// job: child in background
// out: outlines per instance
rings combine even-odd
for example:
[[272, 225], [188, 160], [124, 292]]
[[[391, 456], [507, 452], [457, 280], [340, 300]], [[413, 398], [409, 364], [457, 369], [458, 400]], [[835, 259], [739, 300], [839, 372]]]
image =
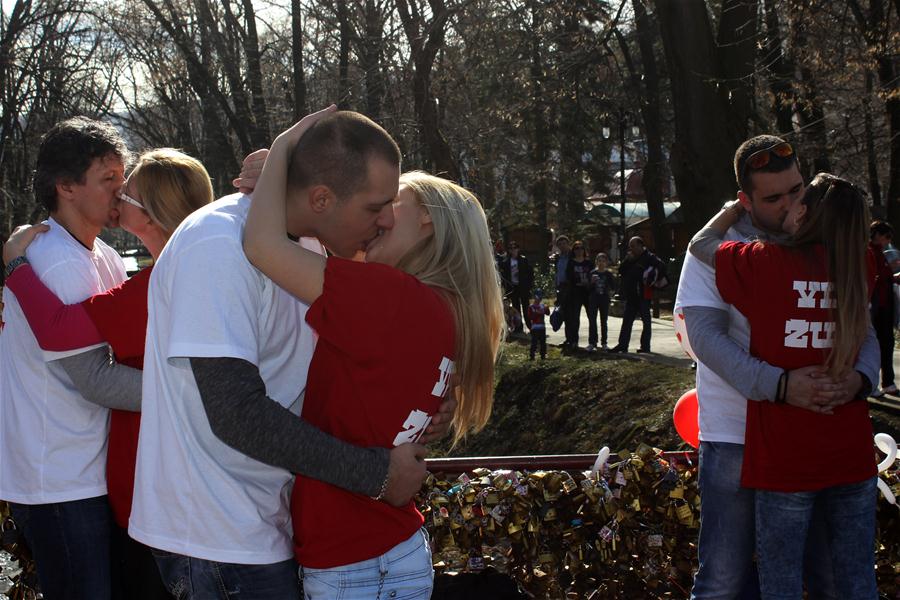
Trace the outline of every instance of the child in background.
[[615, 292], [615, 276], [608, 270], [609, 258], [605, 253], [598, 253], [595, 259], [595, 268], [590, 273], [590, 293], [588, 305], [589, 335], [588, 351], [596, 351], [598, 339], [597, 330], [597, 320], [598, 310], [600, 315], [601, 333], [600, 340], [602, 349], [607, 350], [608, 319], [611, 295]]
[[528, 321], [531, 326], [531, 334], [530, 360], [534, 360], [537, 347], [540, 345], [540, 354], [542, 360], [546, 359], [546, 338], [547, 340], [545, 321], [545, 316], [550, 314], [549, 307], [542, 303], [542, 294], [541, 290], [535, 290], [533, 296], [533, 302], [528, 308]]

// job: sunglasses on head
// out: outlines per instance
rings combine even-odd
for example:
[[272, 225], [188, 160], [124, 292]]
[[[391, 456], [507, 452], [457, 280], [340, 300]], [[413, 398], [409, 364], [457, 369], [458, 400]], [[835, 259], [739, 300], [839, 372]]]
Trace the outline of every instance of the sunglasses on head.
[[773, 146], [765, 148], [751, 154], [744, 162], [741, 178], [742, 180], [749, 167], [755, 171], [761, 169], [768, 165], [773, 155], [782, 158], [788, 158], [794, 155], [793, 147], [788, 142], [779, 142]]

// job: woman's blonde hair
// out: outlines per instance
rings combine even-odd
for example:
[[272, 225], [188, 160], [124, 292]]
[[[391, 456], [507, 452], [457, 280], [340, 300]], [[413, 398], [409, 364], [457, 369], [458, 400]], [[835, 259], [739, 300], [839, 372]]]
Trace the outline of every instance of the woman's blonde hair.
[[183, 153], [171, 148], [160, 148], [145, 152], [139, 158], [129, 177], [129, 181], [136, 187], [146, 211], [165, 233], [171, 234], [184, 219], [195, 210], [212, 202], [214, 198], [210, 177], [201, 162]]
[[832, 311], [835, 324], [832, 347], [825, 364], [830, 374], [836, 375], [855, 363], [857, 353], [867, 335], [868, 323], [867, 247], [870, 217], [865, 193], [852, 183], [827, 173], [818, 173], [809, 185], [802, 200], [807, 209], [801, 224], [790, 242], [792, 246], [802, 247], [817, 244], [824, 244], [829, 278], [832, 282], [835, 307]]
[[431, 216], [434, 234], [419, 242], [400, 259], [396, 267], [410, 274], [425, 284], [443, 292], [454, 314], [456, 327], [456, 352], [455, 371], [459, 376], [456, 389], [457, 408], [453, 417], [454, 445], [465, 436], [469, 429], [478, 430], [485, 425], [490, 415], [493, 401], [494, 366], [505, 331], [501, 290], [486, 217], [478, 199], [467, 190], [449, 181], [421, 172], [412, 172], [401, 175], [400, 184], [412, 191]]

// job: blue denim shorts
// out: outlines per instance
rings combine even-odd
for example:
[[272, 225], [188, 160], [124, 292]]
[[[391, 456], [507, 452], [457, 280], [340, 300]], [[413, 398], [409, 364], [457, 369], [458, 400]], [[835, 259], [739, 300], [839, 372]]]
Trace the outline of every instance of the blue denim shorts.
[[355, 563], [327, 569], [299, 568], [303, 582], [305, 600], [429, 600], [433, 586], [433, 573], [431, 550], [427, 532], [422, 528], [407, 539], [380, 556]]

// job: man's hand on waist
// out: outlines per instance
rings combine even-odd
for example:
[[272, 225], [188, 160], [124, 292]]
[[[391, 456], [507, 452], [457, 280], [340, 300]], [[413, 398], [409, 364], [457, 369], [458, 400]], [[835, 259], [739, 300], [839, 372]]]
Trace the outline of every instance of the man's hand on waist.
[[423, 445], [407, 443], [393, 448], [390, 453], [390, 462], [384, 492], [380, 497], [384, 502], [398, 507], [406, 505], [415, 495], [419, 491], [427, 473], [424, 459], [428, 450]]

